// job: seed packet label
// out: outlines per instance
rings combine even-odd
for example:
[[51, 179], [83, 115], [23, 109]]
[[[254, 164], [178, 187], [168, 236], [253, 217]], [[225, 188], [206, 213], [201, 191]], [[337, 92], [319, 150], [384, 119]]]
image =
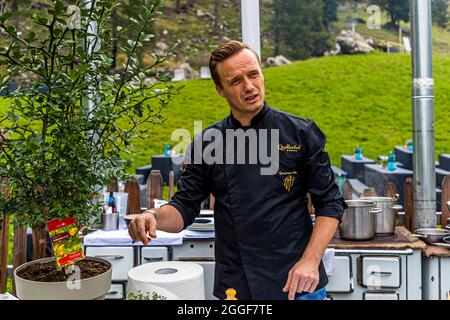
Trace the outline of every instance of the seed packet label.
[[55, 219], [47, 222], [47, 227], [51, 241], [54, 255], [56, 260], [57, 268], [60, 269], [71, 264], [73, 264], [84, 258], [81, 241], [78, 234], [78, 230], [75, 218], [67, 217], [69, 218]]

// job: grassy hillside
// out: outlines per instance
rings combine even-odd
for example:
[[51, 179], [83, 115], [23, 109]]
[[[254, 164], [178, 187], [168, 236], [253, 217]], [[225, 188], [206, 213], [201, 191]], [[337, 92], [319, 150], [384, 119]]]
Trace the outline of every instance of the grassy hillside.
[[[340, 165], [340, 154], [350, 154], [356, 145], [362, 144], [365, 155], [375, 159], [378, 154], [386, 154], [396, 145], [403, 145], [407, 139], [412, 138], [411, 85], [411, 69], [410, 56], [377, 54], [320, 58], [299, 62], [289, 66], [265, 69], [267, 95], [266, 99], [271, 106], [300, 116], [314, 119], [325, 133], [328, 139], [328, 150], [334, 164]], [[169, 141], [171, 132], [176, 128], [184, 128], [193, 132], [193, 120], [202, 120], [205, 127], [227, 115], [229, 111], [226, 102], [215, 93], [212, 82], [208, 81], [190, 81], [184, 83], [185, 87], [182, 92], [165, 112], [168, 118], [164, 125], [155, 129], [151, 137], [146, 141], [137, 142], [141, 151], [136, 157], [137, 166], [148, 163], [150, 154], [162, 152], [164, 142]], [[450, 115], [448, 106], [450, 86], [447, 80], [450, 75], [450, 58], [437, 56], [435, 60], [436, 96], [435, 106], [436, 130], [436, 154], [450, 151], [450, 137], [445, 121]]]
[[[327, 149], [331, 156], [333, 164], [340, 166], [340, 155], [352, 153], [354, 147], [361, 143], [365, 155], [374, 159], [380, 154], [386, 154], [396, 145], [403, 145], [407, 139], [412, 138], [411, 85], [411, 67], [410, 56], [378, 53], [367, 55], [327, 57], [307, 60], [283, 67], [265, 69], [267, 101], [272, 107], [300, 116], [314, 119], [327, 136]], [[170, 141], [173, 130], [183, 128], [193, 133], [195, 120], [202, 120], [204, 128], [226, 116], [230, 112], [226, 102], [216, 94], [212, 81], [206, 80], [195, 80], [177, 84], [185, 86], [180, 95], [176, 96], [164, 113], [167, 119], [163, 125], [152, 127], [150, 138], [136, 140], [137, 152], [133, 155], [136, 167], [150, 164], [151, 154], [161, 154], [165, 143]], [[450, 137], [446, 123], [446, 119], [450, 118], [449, 98], [450, 92], [450, 57], [435, 56], [434, 65], [436, 88], [435, 112], [436, 124], [436, 155], [440, 153], [450, 153]]]

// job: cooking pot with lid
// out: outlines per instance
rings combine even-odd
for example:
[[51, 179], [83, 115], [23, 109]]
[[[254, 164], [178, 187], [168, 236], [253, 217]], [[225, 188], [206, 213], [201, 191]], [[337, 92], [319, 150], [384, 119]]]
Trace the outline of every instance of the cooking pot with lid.
[[364, 197], [360, 199], [367, 200], [375, 202], [375, 206], [383, 211], [376, 215], [376, 223], [375, 234], [381, 236], [386, 235], [390, 235], [394, 234], [395, 230], [396, 222], [396, 218], [399, 211], [404, 208], [400, 205], [396, 204], [399, 197], [397, 194], [395, 197]]

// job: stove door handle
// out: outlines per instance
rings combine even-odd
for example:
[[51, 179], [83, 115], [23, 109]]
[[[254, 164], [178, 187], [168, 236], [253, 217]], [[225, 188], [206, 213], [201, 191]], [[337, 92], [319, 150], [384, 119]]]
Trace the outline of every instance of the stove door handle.
[[392, 274], [392, 272], [388, 271], [371, 271], [371, 275], [384, 276], [391, 276]]

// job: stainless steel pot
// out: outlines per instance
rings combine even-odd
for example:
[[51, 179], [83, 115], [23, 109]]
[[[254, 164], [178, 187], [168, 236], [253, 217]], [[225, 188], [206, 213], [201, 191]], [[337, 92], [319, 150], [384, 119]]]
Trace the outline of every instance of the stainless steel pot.
[[376, 214], [383, 212], [380, 208], [375, 208], [375, 202], [367, 200], [345, 200], [348, 207], [345, 211], [339, 228], [340, 238], [348, 240], [369, 240], [375, 237]]
[[364, 197], [360, 200], [367, 200], [375, 202], [376, 207], [381, 209], [383, 211], [376, 215], [376, 225], [375, 234], [381, 236], [386, 235], [390, 235], [394, 234], [395, 230], [396, 222], [396, 218], [399, 211], [404, 208], [400, 205], [396, 204], [398, 200], [399, 196], [397, 194], [394, 198], [386, 197]]

